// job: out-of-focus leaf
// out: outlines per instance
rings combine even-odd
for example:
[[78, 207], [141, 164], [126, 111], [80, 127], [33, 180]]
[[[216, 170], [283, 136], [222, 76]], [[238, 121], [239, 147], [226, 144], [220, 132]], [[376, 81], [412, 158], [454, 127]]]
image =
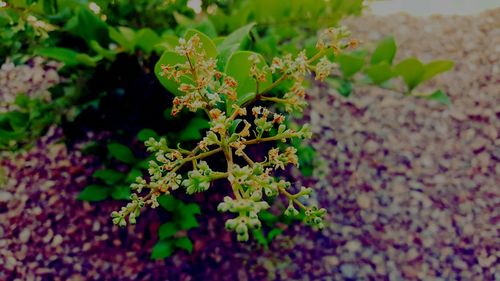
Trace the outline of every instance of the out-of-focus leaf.
[[380, 41], [371, 58], [371, 64], [374, 65], [378, 64], [382, 62], [386, 62], [389, 65], [391, 65], [396, 54], [397, 48], [396, 43], [393, 37], [390, 37]]
[[120, 161], [128, 164], [132, 164], [137, 161], [137, 160], [134, 156], [131, 149], [128, 147], [122, 144], [118, 143], [111, 143], [107, 146], [110, 154], [115, 158]]
[[348, 78], [352, 76], [362, 69], [362, 68], [364, 64], [364, 59], [360, 57], [348, 54], [341, 54], [336, 57], [336, 61], [340, 64], [340, 68], [345, 77]]
[[101, 169], [103, 170], [98, 170], [91, 175], [96, 178], [100, 179], [109, 185], [112, 185], [125, 178], [125, 174], [122, 173], [111, 169]]
[[385, 82], [393, 77], [394, 75], [390, 65], [386, 62], [384, 61], [378, 64], [369, 66], [368, 68], [364, 70], [364, 71], [372, 81], [374, 83], [378, 85], [379, 85]]
[[173, 248], [172, 241], [168, 240], [159, 240], [155, 245], [152, 250], [151, 258], [157, 260], [166, 258], [172, 255], [173, 251]]
[[174, 240], [174, 245], [179, 248], [181, 248], [185, 250], [189, 253], [191, 253], [193, 248], [193, 245], [191, 241], [188, 237], [181, 237]]
[[119, 186], [114, 186], [112, 189], [111, 195], [113, 199], [118, 200], [127, 200], [130, 198], [131, 192], [130, 186], [124, 185], [117, 185]]
[[218, 68], [221, 69], [226, 65], [227, 61], [232, 54], [236, 51], [241, 49], [245, 44], [249, 37], [250, 30], [254, 27], [255, 23], [251, 23], [244, 26], [234, 31], [226, 37], [223, 40], [217, 47], [218, 55]]
[[110, 195], [111, 189], [107, 187], [98, 185], [90, 185], [86, 187], [85, 188], [85, 189], [81, 191], [77, 198], [79, 200], [94, 202], [97, 201], [101, 201], [105, 199]]
[[198, 140], [202, 138], [201, 131], [201, 130], [210, 128], [209, 122], [205, 119], [201, 118], [196, 118], [191, 119], [185, 129], [181, 131], [178, 137], [180, 141], [185, 141]]
[[414, 89], [420, 82], [420, 80], [424, 72], [424, 66], [418, 59], [414, 58], [409, 58], [402, 61], [395, 66], [394, 69], [395, 74], [402, 76], [407, 86], [410, 91]]
[[160, 239], [164, 239], [175, 235], [178, 231], [179, 230], [177, 226], [173, 223], [172, 222], [168, 222], [161, 225], [158, 231], [158, 234]]

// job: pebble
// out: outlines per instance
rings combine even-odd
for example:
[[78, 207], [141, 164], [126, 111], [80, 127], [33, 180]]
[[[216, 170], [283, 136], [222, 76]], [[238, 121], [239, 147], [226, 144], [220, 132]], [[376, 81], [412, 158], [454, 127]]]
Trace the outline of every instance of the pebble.
[[369, 196], [364, 194], [362, 194], [357, 196], [357, 200], [356, 200], [359, 207], [363, 209], [369, 209], [371, 205], [371, 200]]
[[24, 244], [25, 242], [26, 244], [29, 240], [31, 235], [31, 230], [26, 228], [24, 229], [23, 229], [19, 235], [19, 241]]
[[53, 239], [51, 245], [54, 247], [56, 247], [60, 245], [63, 241], [63, 237], [61, 235], [57, 234], [56, 234]]
[[0, 191], [0, 202], [4, 203], [6, 202], [10, 202], [8, 201], [12, 200], [13, 196], [10, 192], [4, 191]]
[[350, 241], [346, 244], [346, 248], [351, 252], [356, 252], [360, 250], [362, 245], [361, 244], [358, 240], [354, 240]]

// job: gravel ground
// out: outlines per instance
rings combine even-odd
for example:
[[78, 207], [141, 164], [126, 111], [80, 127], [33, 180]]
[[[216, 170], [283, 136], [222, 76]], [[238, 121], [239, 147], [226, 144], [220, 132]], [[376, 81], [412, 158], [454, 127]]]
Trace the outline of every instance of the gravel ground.
[[[500, 48], [500, 9], [473, 17], [445, 17], [415, 18], [403, 15], [384, 17], [367, 16], [346, 22], [356, 36], [367, 42], [392, 34], [397, 37], [400, 52], [397, 57], [414, 55], [425, 60], [445, 58], [457, 61], [455, 69], [426, 85], [442, 88], [451, 96], [453, 106], [446, 107], [427, 101], [402, 97], [395, 93], [370, 87], [358, 88], [351, 98], [345, 99], [327, 89], [319, 87], [311, 93], [311, 110], [306, 114], [317, 134], [311, 143], [321, 155], [314, 179], [297, 178], [297, 181], [315, 185], [319, 191], [316, 200], [329, 210], [329, 227], [320, 233], [299, 225], [290, 228], [272, 244], [270, 250], [249, 251], [251, 246], [236, 244], [222, 228], [221, 219], [208, 215], [201, 219], [201, 228], [192, 233], [195, 241], [194, 254], [189, 256], [181, 252], [166, 261], [149, 261], [148, 253], [155, 241], [159, 218], [156, 212], [146, 212], [135, 228], [121, 230], [110, 224], [109, 215], [121, 202], [90, 204], [74, 200], [96, 166], [95, 160], [58, 143], [59, 131], [53, 130], [30, 151], [14, 158], [3, 155], [0, 161], [0, 224], [0, 280], [500, 280], [500, 187]], [[215, 203], [203, 210], [205, 214], [214, 214]], [[218, 199], [215, 193], [207, 198]]]

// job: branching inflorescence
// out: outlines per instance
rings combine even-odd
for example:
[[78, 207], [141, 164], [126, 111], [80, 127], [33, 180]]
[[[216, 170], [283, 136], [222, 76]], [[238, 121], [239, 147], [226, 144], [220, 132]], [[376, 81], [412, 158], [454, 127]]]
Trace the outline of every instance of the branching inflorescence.
[[[182, 186], [188, 194], [206, 191], [210, 188], [212, 182], [219, 180], [227, 180], [230, 184], [232, 191], [218, 206], [218, 211], [235, 213], [235, 217], [226, 221], [226, 229], [237, 232], [238, 241], [247, 241], [249, 237], [249, 230], [259, 228], [261, 223], [258, 217], [259, 212], [270, 207], [265, 198], [274, 197], [281, 194], [287, 198], [288, 206], [285, 211], [286, 215], [295, 216], [299, 214], [299, 210], [303, 210], [305, 215], [305, 223], [317, 228], [324, 228], [323, 218], [326, 213], [325, 209], [305, 206], [302, 198], [307, 198], [312, 192], [311, 188], [301, 187], [298, 193], [293, 194], [288, 191], [292, 184], [273, 175], [276, 170], [283, 169], [289, 164], [299, 166], [295, 147], [289, 146], [282, 150], [275, 148], [270, 149], [264, 161], [255, 162], [247, 152], [248, 147], [265, 142], [286, 142], [292, 138], [309, 139], [312, 135], [307, 124], [297, 131], [286, 126], [284, 115], [272, 112], [268, 108], [252, 105], [256, 100], [284, 105], [286, 112], [301, 111], [306, 106], [304, 81], [310, 73], [314, 73], [317, 80], [324, 80], [338, 66], [329, 60], [328, 55], [356, 45], [356, 40], [348, 40], [349, 34], [345, 28], [332, 28], [321, 33], [316, 47], [318, 53], [308, 58], [304, 50], [294, 58], [290, 55], [273, 59], [270, 67], [266, 66], [261, 56], [251, 55], [247, 58], [250, 62], [249, 77], [254, 81], [256, 90], [251, 99], [240, 101], [237, 90], [239, 81], [217, 69], [217, 60], [208, 56], [202, 47], [202, 42], [197, 34], [187, 39], [180, 39], [175, 51], [177, 55], [185, 58], [184, 62], [173, 64], [161, 65], [161, 77], [179, 83], [178, 90], [183, 93], [173, 100], [172, 116], [184, 108], [191, 111], [204, 110], [210, 121], [210, 128], [194, 149], [171, 148], [165, 139], [156, 140], [151, 138], [146, 143], [147, 148], [156, 158], [149, 163], [149, 176], [147, 180], [139, 176], [131, 187], [135, 192], [131, 197], [131, 202], [118, 211], [112, 213], [114, 223], [124, 227], [128, 222], [134, 224], [142, 208], [147, 205], [153, 208], [158, 206], [157, 197], [163, 194], [168, 194]], [[213, 170], [204, 159], [217, 154], [224, 156], [228, 167], [222, 171]], [[281, 97], [269, 95], [271, 91], [287, 80], [292, 82], [288, 90]], [[187, 164], [193, 168], [184, 176], [177, 172]], [[271, 72], [278, 78], [270, 82]], [[140, 196], [146, 189], [147, 195]]]

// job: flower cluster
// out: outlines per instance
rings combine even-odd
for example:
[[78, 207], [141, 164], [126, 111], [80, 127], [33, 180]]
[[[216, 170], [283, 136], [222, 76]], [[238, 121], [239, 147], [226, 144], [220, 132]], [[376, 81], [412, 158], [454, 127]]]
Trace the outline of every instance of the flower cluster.
[[[249, 231], [261, 227], [258, 214], [269, 207], [267, 199], [281, 195], [287, 198], [288, 204], [284, 214], [291, 216], [296, 216], [303, 211], [305, 223], [318, 228], [324, 227], [323, 219], [327, 210], [304, 206], [304, 202], [312, 192], [311, 188], [302, 187], [296, 194], [289, 192], [293, 184], [275, 176], [275, 170], [284, 169], [289, 165], [299, 166], [297, 151], [292, 145], [281, 149], [271, 148], [263, 162], [256, 162], [247, 153], [248, 147], [265, 142], [287, 142], [294, 138], [304, 139], [312, 136], [308, 125], [296, 130], [286, 127], [286, 116], [263, 106], [268, 102], [284, 105], [287, 111], [301, 110], [306, 106], [304, 81], [310, 73], [315, 73], [318, 80], [324, 80], [338, 66], [328, 59], [328, 51], [337, 52], [345, 47], [344, 40], [349, 36], [345, 29], [329, 29], [320, 36], [317, 45], [318, 53], [309, 59], [304, 52], [300, 52], [295, 58], [291, 55], [273, 59], [271, 66], [267, 66], [262, 57], [255, 54], [248, 57], [251, 65], [247, 75], [255, 82], [256, 91], [254, 100], [242, 102], [238, 101], [236, 90], [239, 82], [217, 69], [217, 60], [206, 56], [200, 39], [196, 34], [188, 39], [181, 39], [176, 49], [176, 54], [186, 59], [184, 63], [161, 65], [163, 77], [177, 83], [182, 94], [174, 99], [173, 116], [184, 108], [194, 111], [201, 109], [205, 111], [210, 122], [210, 128], [193, 150], [169, 147], [165, 139], [156, 140], [151, 139], [146, 142], [147, 150], [156, 156], [150, 161], [147, 179], [139, 177], [132, 186], [134, 193], [129, 204], [119, 211], [112, 214], [114, 224], [125, 226], [127, 216], [130, 223], [134, 223], [142, 208], [147, 205], [154, 207], [158, 206], [157, 197], [183, 186], [188, 194], [206, 191], [210, 188], [211, 182], [224, 179], [228, 181], [232, 190], [232, 196], [226, 196], [218, 206], [219, 211], [233, 213], [237, 216], [226, 222], [226, 229], [236, 232], [239, 241], [249, 240]], [[227, 163], [226, 169], [218, 172], [210, 166], [206, 158], [217, 154], [223, 155]], [[271, 91], [285, 80], [291, 81], [291, 87], [281, 96], [271, 96]], [[185, 175], [178, 173], [179, 169], [187, 165], [193, 166]], [[279, 76], [275, 81], [268, 81], [267, 70]], [[259, 84], [266, 82], [272, 84], [267, 89], [259, 89]], [[265, 102], [260, 106], [253, 106], [256, 101]], [[139, 196], [145, 190], [149, 191], [144, 197]]]

